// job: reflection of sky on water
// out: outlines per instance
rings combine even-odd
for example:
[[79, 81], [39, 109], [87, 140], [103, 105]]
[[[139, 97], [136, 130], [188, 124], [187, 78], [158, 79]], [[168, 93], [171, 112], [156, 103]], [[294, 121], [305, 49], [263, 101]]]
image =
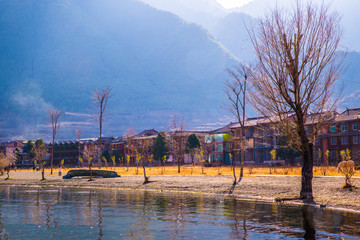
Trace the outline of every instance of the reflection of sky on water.
[[0, 192], [1, 215], [0, 222], [0, 237], [6, 239], [6, 235], [11, 239], [159, 239], [258, 239], [267, 239], [280, 238], [285, 239], [304, 238], [312, 238], [316, 232], [316, 239], [328, 238], [333, 239], [357, 239], [360, 234], [358, 227], [360, 223], [360, 215], [352, 213], [343, 213], [309, 207], [299, 207], [237, 200], [233, 198], [211, 197], [202, 195], [180, 194], [167, 194], [154, 192], [130, 191], [115, 191], [73, 190], [61, 188], [48, 190], [8, 187], [1, 187]]

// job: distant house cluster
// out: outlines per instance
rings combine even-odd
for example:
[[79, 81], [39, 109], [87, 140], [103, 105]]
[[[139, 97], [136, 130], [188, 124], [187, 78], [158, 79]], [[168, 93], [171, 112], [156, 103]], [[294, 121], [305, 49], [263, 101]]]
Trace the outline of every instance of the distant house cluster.
[[[270, 121], [266, 117], [247, 118], [243, 129], [238, 123], [231, 123], [221, 128], [210, 131], [177, 131], [166, 133], [168, 140], [169, 150], [165, 163], [174, 164], [179, 161], [183, 164], [198, 162], [210, 165], [214, 163], [231, 164], [231, 157], [235, 158], [236, 162], [240, 162], [241, 156], [238, 150], [237, 140], [242, 130], [246, 141], [244, 163], [254, 165], [267, 165], [272, 161], [277, 164], [294, 164], [301, 160], [298, 154], [289, 151], [284, 154], [278, 154], [275, 160], [271, 157], [270, 151], [280, 149], [279, 134], [271, 125]], [[340, 114], [335, 112], [324, 123], [314, 142], [314, 165], [320, 165], [324, 164], [335, 165], [341, 160], [340, 152], [346, 150], [351, 153], [351, 158], [356, 164], [360, 164], [360, 146], [359, 142], [360, 134], [360, 108], [358, 109], [348, 109]], [[116, 163], [121, 166], [126, 164], [135, 165], [139, 151], [148, 156], [152, 156], [152, 147], [159, 133], [154, 129], [149, 129], [133, 136], [107, 137], [102, 137], [102, 156], [110, 162], [111, 155], [115, 157]], [[81, 166], [79, 159], [83, 158], [83, 153], [89, 146], [98, 144], [98, 138], [59, 141], [54, 143], [54, 165], [60, 164], [62, 160], [65, 165], [72, 166]], [[26, 148], [27, 142], [22, 141], [0, 142], [0, 151], [6, 154], [18, 150], [18, 159], [16, 164], [20, 167], [33, 165], [32, 153]], [[185, 150], [186, 139], [192, 134], [196, 134], [201, 146], [195, 157], [185, 153], [185, 151], [175, 154], [171, 145], [176, 145]], [[46, 144], [47, 150], [44, 159], [48, 164], [50, 160], [50, 154], [51, 144]], [[159, 159], [154, 159], [153, 164], [159, 164]], [[311, 123], [307, 128], [311, 129]], [[143, 148], [146, 142], [146, 149]]]

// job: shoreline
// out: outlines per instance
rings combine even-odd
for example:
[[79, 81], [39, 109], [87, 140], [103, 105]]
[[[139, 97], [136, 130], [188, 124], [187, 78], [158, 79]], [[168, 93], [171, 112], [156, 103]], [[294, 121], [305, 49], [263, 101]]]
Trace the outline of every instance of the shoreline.
[[[213, 176], [205, 175], [158, 175], [150, 176], [150, 183], [143, 184], [144, 179], [142, 175], [125, 175], [118, 178], [97, 178], [93, 181], [89, 182], [87, 177], [82, 178], [62, 179], [62, 176], [52, 175], [46, 175], [51, 172], [45, 172], [45, 180], [41, 182], [41, 172], [18, 172], [10, 172], [10, 179], [5, 181], [6, 175], [0, 177], [0, 186], [41, 187], [41, 188], [52, 187], [93, 188], [99, 189], [130, 190], [156, 191], [163, 192], [189, 193], [200, 194], [226, 196], [230, 195], [229, 190], [232, 185], [233, 180], [232, 176], [224, 175]], [[241, 182], [237, 184], [231, 196], [241, 199], [275, 203], [277, 198], [289, 198], [298, 196], [300, 191], [301, 177], [290, 175], [283, 176], [279, 175], [245, 175]], [[314, 199], [316, 204], [309, 204], [326, 209], [342, 211], [360, 213], [360, 189], [357, 187], [350, 189], [341, 189], [345, 178], [335, 177], [319, 177], [317, 176], [313, 178], [313, 189]], [[281, 202], [281, 204], [302, 205], [306, 204], [299, 200], [287, 200]], [[354, 180], [355, 185], [359, 184], [359, 177]]]

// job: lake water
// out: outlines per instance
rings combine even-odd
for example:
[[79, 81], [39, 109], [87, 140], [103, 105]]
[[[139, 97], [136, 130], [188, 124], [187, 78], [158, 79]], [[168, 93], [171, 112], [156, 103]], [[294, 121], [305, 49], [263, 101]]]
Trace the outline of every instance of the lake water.
[[303, 239], [360, 239], [360, 214], [334, 211], [310, 207], [300, 207], [239, 200], [229, 197], [212, 197], [205, 195], [183, 194], [173, 194], [156, 192], [76, 189], [61, 188], [44, 190], [33, 188], [11, 187], [0, 187], [0, 239], [128, 239]]

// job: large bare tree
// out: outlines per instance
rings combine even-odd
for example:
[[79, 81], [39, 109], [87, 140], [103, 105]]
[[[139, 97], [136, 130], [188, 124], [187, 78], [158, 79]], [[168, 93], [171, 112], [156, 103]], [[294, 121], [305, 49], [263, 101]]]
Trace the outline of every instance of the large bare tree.
[[103, 89], [97, 89], [97, 90], [93, 92], [93, 96], [94, 106], [96, 110], [96, 120], [98, 121], [99, 125], [99, 148], [100, 154], [98, 157], [98, 164], [99, 168], [101, 168], [101, 164], [102, 144], [102, 137], [103, 121], [106, 109], [107, 109], [108, 103], [109, 98], [112, 96], [111, 93], [112, 88], [111, 87], [107, 87]]
[[[308, 1], [305, 5], [296, 0], [292, 10], [282, 10], [275, 8], [259, 21], [257, 32], [253, 29], [249, 31], [250, 35], [257, 57], [256, 67], [252, 68], [249, 75], [253, 89], [251, 96], [255, 108], [272, 121], [280, 123], [276, 125], [291, 141], [303, 158], [300, 198], [313, 200], [312, 184], [313, 172], [313, 145], [320, 126], [327, 114], [333, 107], [336, 100], [334, 96], [334, 83], [338, 79], [343, 58], [336, 53], [341, 39], [341, 30], [339, 26], [340, 19], [337, 13], [329, 13], [329, 6], [323, 5], [315, 5]], [[311, 127], [310, 132], [306, 127]]]
[[60, 126], [58, 121], [60, 117], [62, 114], [62, 112], [54, 109], [50, 111], [49, 110], [49, 115], [51, 124], [52, 134], [52, 139], [51, 156], [51, 174], [53, 174], [53, 169], [54, 151], [54, 145], [56, 136], [59, 130], [59, 126]]
[[245, 127], [245, 116], [247, 100], [247, 77], [248, 79], [247, 68], [243, 64], [235, 70], [237, 71], [228, 70], [231, 79], [226, 81], [225, 84], [226, 88], [225, 92], [228, 99], [228, 104], [226, 105], [226, 109], [233, 114], [236, 118], [240, 126], [240, 131], [238, 137], [235, 131], [233, 137], [233, 144], [232, 148], [236, 154], [232, 154], [232, 166], [234, 178], [234, 185], [236, 185], [235, 164], [235, 158], [237, 153], [240, 153], [241, 157], [241, 165], [240, 172], [239, 181], [241, 181], [243, 174], [243, 169], [245, 157], [245, 153], [246, 147], [244, 135]]

